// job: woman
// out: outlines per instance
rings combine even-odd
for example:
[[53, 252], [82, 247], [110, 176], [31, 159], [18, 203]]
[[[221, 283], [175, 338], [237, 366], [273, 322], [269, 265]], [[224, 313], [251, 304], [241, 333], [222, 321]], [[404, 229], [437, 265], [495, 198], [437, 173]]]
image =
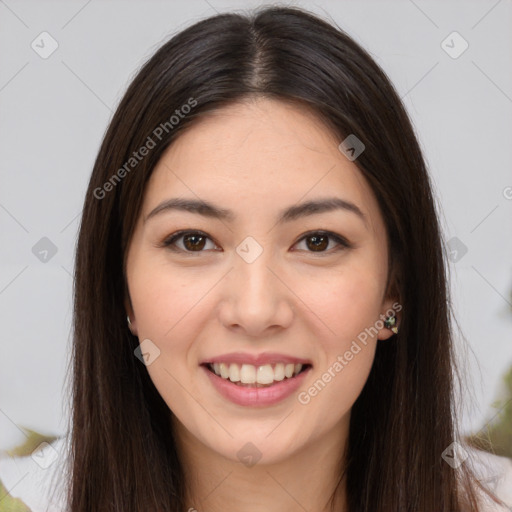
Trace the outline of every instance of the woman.
[[136, 75], [112, 119], [97, 158], [87, 192], [77, 248], [75, 280], [74, 358], [69, 501], [69, 511], [205, 510], [409, 511], [478, 511], [499, 501], [474, 478], [469, 450], [459, 441], [454, 405], [452, 337], [444, 251], [428, 174], [410, 122], [391, 82], [368, 54], [341, 30], [298, 8], [267, 8], [251, 16], [224, 14], [194, 24], [164, 44]]

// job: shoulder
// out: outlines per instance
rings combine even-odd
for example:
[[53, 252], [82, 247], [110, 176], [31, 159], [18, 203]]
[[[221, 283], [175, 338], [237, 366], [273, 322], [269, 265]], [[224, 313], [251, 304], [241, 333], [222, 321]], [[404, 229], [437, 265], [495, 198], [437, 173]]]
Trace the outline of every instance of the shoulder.
[[470, 447], [466, 447], [468, 457], [466, 461], [472, 468], [478, 480], [504, 502], [506, 503], [507, 507], [499, 506], [492, 501], [487, 497], [482, 497], [482, 512], [508, 512], [512, 511], [512, 459], [496, 455]]
[[3, 485], [2, 494], [7, 493], [2, 499], [10, 500], [13, 510], [36, 512], [65, 512], [65, 491], [64, 472], [67, 453], [67, 443], [66, 438], [60, 438], [51, 444], [43, 443], [29, 456], [19, 457], [13, 457], [3, 454], [0, 458], [0, 489]]

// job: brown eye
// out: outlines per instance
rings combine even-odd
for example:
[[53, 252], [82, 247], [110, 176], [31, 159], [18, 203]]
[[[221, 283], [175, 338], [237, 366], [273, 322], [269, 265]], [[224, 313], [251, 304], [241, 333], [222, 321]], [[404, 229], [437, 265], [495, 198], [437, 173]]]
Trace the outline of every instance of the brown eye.
[[[164, 241], [160, 246], [165, 247], [172, 251], [191, 254], [195, 253], [199, 254], [208, 250], [216, 250], [216, 246], [208, 235], [199, 231], [180, 231], [173, 234]], [[344, 249], [348, 249], [352, 247], [350, 243], [342, 237], [332, 232], [316, 231], [305, 235], [295, 245], [304, 242], [305, 246], [305, 252], [316, 253], [320, 255], [333, 253]], [[335, 242], [333, 247], [329, 247], [333, 241]], [[212, 243], [210, 247], [206, 247], [208, 243]]]
[[[206, 246], [209, 240], [215, 249], [215, 245], [207, 235], [201, 232], [195, 231], [181, 231], [176, 233], [175, 233], [166, 239], [162, 244], [162, 246], [167, 247], [171, 250], [177, 252], [194, 253], [199, 253], [204, 252]], [[177, 243], [181, 240], [181, 244]]]
[[[306, 252], [317, 253], [324, 253], [328, 254], [342, 250], [351, 248], [352, 246], [349, 242], [342, 237], [332, 232], [318, 231], [307, 234], [300, 239], [298, 243], [304, 242], [306, 248]], [[332, 247], [327, 250], [331, 241], [335, 241], [334, 247]]]
[[308, 248], [315, 252], [318, 251], [324, 251], [329, 244], [329, 237], [324, 235], [318, 236], [314, 235], [306, 238]]
[[186, 249], [191, 251], [200, 250], [204, 248], [206, 242], [206, 238], [200, 235], [193, 234], [191, 235], [187, 235], [183, 236], [184, 245]]

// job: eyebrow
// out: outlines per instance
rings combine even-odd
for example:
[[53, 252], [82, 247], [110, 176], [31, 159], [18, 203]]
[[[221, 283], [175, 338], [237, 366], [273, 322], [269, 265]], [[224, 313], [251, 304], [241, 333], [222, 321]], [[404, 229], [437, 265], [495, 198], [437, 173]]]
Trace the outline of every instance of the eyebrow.
[[[337, 197], [330, 197], [328, 198], [308, 201], [297, 205], [293, 205], [281, 211], [277, 219], [277, 224], [289, 222], [311, 215], [338, 210], [342, 210], [353, 213], [359, 217], [367, 228], [367, 217], [356, 204]], [[182, 198], [173, 198], [164, 201], [154, 208], [144, 219], [143, 223], [161, 213], [174, 210], [181, 211], [185, 211], [220, 220], [231, 221], [235, 220], [236, 216], [231, 210], [221, 208], [211, 203], [201, 200]]]

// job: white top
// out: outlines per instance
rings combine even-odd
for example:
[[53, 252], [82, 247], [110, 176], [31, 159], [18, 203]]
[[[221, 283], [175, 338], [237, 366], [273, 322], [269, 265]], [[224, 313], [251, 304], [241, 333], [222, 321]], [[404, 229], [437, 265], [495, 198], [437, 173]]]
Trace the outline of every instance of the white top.
[[[62, 472], [67, 455], [67, 448], [64, 437], [51, 444], [43, 443], [42, 448], [30, 456], [22, 457], [0, 457], [0, 480], [11, 496], [22, 500], [32, 512], [66, 512], [64, 478]], [[469, 456], [464, 463], [471, 464], [480, 480], [507, 504], [506, 508], [497, 506], [492, 502], [483, 499], [481, 512], [512, 512], [512, 459], [498, 456], [482, 451], [466, 447], [466, 451]]]

